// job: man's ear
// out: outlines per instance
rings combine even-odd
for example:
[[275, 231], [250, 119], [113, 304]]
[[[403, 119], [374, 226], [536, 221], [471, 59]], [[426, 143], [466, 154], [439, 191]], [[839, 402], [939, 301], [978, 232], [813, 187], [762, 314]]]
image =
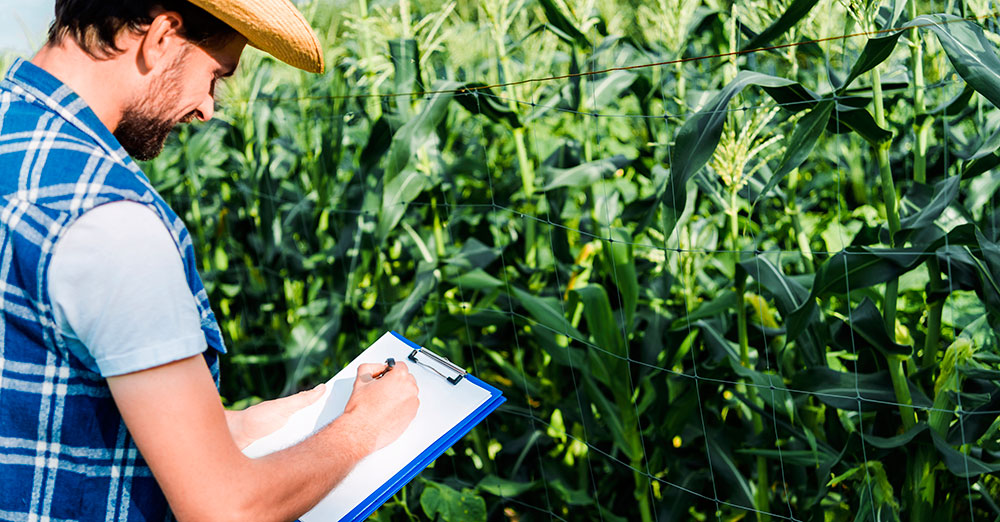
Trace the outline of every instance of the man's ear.
[[156, 15], [145, 33], [138, 41], [139, 46], [136, 58], [140, 72], [144, 75], [164, 67], [169, 67], [173, 62], [173, 57], [188, 41], [181, 35], [183, 20], [179, 13], [169, 11], [165, 11]]

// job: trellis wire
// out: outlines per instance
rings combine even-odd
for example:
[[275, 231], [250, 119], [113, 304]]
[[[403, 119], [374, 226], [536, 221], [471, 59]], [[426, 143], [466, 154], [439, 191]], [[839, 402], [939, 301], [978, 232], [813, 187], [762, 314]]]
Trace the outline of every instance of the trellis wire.
[[[576, 368], [571, 356], [567, 356], [570, 363], [571, 380], [574, 388], [574, 394], [577, 400], [577, 405], [581, 412], [585, 410], [582, 395], [580, 391], [576, 376]], [[595, 500], [600, 506], [600, 498], [596, 475], [593, 468], [593, 464], [588, 451], [585, 456], [591, 481], [591, 485]], [[565, 290], [560, 280], [558, 271], [554, 271], [557, 289], [561, 295], [565, 295]], [[583, 442], [588, 448], [591, 447], [588, 430], [584, 422], [582, 425], [584, 438]], [[550, 249], [554, 249], [554, 241], [551, 228], [548, 231], [549, 243]], [[559, 300], [561, 310], [564, 316], [568, 314], [563, 300]], [[531, 131], [531, 136], [535, 145], [536, 150], [538, 149], [537, 134]], [[548, 205], [546, 205], [546, 219], [551, 219]], [[598, 509], [599, 520], [604, 521], [602, 510]], [[570, 331], [563, 332], [561, 333], [571, 339]], [[569, 347], [567, 345], [566, 351], [567, 355]]]
[[[493, 186], [493, 172], [496, 165], [491, 165], [488, 156], [484, 141], [480, 141], [484, 165], [489, 183], [489, 194], [491, 202], [496, 206], [495, 194]], [[539, 472], [541, 473], [546, 502], [550, 517], [554, 514], [549, 496], [548, 483], [545, 477], [544, 464], [538, 444], [534, 443], [534, 447], [539, 460]], [[499, 255], [503, 276], [503, 282], [507, 289], [508, 295], [512, 295], [506, 260], [502, 248]], [[523, 368], [523, 359], [515, 357], [520, 371], [526, 399], [530, 396], [527, 384], [528, 380]], [[515, 344], [518, 352], [525, 353], [520, 344], [520, 338], [516, 324], [512, 317], [511, 322]], [[525, 401], [529, 409], [529, 418], [533, 431], [535, 431], [535, 422], [537, 418], [534, 414], [534, 408], [529, 400]], [[485, 136], [485, 129], [482, 120], [477, 118], [481, 135]], [[508, 298], [507, 307], [512, 314], [514, 309], [512, 300]], [[495, 218], [497, 212], [495, 207], [491, 215]]]
[[[869, 470], [869, 463], [864, 439], [861, 435], [861, 445], [864, 467], [866, 491], [870, 500], [872, 515], [872, 520], [879, 520], [875, 511], [875, 497], [872, 490], [872, 480]], [[842, 177], [844, 172], [843, 163], [843, 158], [838, 155], [837, 160], [837, 187], [836, 210], [838, 223], [844, 223], [841, 213], [842, 207], [847, 204], [843, 200], [843, 192], [841, 188], [843, 181]], [[859, 433], [864, 433], [864, 422], [857, 364], [854, 364], [855, 392], [857, 397], [858, 429]], [[851, 289], [847, 261], [846, 255], [843, 259], [845, 275], [846, 299], [850, 303]], [[852, 355], [857, 358], [857, 349], [855, 337], [852, 331], [850, 338]], [[844, 139], [840, 134], [840, 117], [834, 118], [837, 130], [836, 140]], [[847, 244], [843, 235], [842, 227], [838, 227], [838, 232], [842, 245]], [[849, 324], [853, 324], [853, 310], [848, 306], [848, 318]], [[842, 49], [842, 60], [847, 54], [846, 41]], [[835, 104], [834, 111], [838, 114], [840, 109], [839, 104]]]
[[[854, 364], [855, 395], [851, 396], [793, 389], [786, 386], [775, 386], [772, 381], [768, 385], [698, 376], [698, 363], [694, 360], [694, 350], [691, 354], [693, 376], [683, 371], [678, 372], [670, 368], [660, 367], [626, 356], [622, 357], [585, 339], [574, 338], [569, 332], [559, 332], [525, 315], [515, 311], [512, 300], [511, 283], [506, 269], [507, 265], [502, 246], [499, 250], [499, 259], [503, 268], [503, 281], [507, 289], [507, 310], [488, 308], [476, 308], [463, 304], [464, 310], [494, 313], [507, 316], [513, 327], [515, 346], [518, 351], [524, 352], [518, 334], [517, 320], [539, 328], [546, 328], [575, 342], [603, 353], [626, 361], [629, 371], [629, 381], [630, 391], [634, 392], [634, 385], [631, 380], [632, 366], [636, 366], [694, 380], [694, 387], [698, 397], [699, 412], [705, 444], [705, 449], [712, 481], [712, 495], [710, 496], [656, 476], [651, 472], [644, 447], [643, 448], [643, 461], [646, 470], [639, 469], [609, 453], [587, 440], [586, 423], [584, 423], [584, 436], [583, 441], [566, 430], [561, 430], [542, 418], [537, 416], [531, 403], [527, 401], [527, 412], [521, 411], [514, 405], [508, 405], [501, 408], [500, 413], [526, 416], [534, 431], [537, 424], [584, 445], [588, 450], [586, 456], [595, 500], [599, 500], [596, 474], [590, 459], [591, 451], [630, 470], [643, 476], [649, 481], [651, 490], [654, 481], [713, 503], [717, 506], [716, 515], [721, 516], [718, 506], [724, 506], [788, 520], [797, 520], [793, 514], [787, 490], [785, 497], [788, 515], [760, 511], [751, 507], [741, 505], [719, 498], [718, 489], [715, 482], [715, 475], [712, 469], [712, 451], [708, 441], [709, 435], [705, 425], [705, 415], [702, 409], [701, 390], [701, 383], [712, 383], [728, 386], [745, 386], [770, 391], [773, 395], [776, 391], [820, 397], [825, 397], [858, 401], [858, 420], [861, 425], [859, 431], [863, 433], [863, 413], [860, 405], [864, 402], [895, 406], [908, 406], [921, 411], [943, 411], [957, 415], [964, 441], [964, 418], [970, 415], [1000, 415], [1000, 411], [990, 411], [968, 412], [963, 410], [959, 393], [958, 410], [945, 410], [919, 405], [904, 405], [896, 402], [864, 397], [860, 392], [858, 366]], [[424, 96], [444, 93], [468, 96], [476, 96], [477, 104], [480, 96], [485, 96], [529, 106], [533, 108], [545, 108], [534, 101], [528, 102], [490, 93], [488, 89], [567, 79], [584, 76], [592, 77], [612, 72], [662, 66], [692, 61], [732, 56], [777, 49], [804, 44], [845, 39], [858, 36], [870, 36], [874, 34], [893, 32], [895, 29], [871, 32], [857, 33], [803, 42], [690, 58], [650, 64], [612, 68], [575, 74], [524, 80], [476, 88], [460, 89], [448, 91], [429, 91], [409, 93], [394, 93], [377, 95], [382, 98]], [[483, 163], [490, 185], [490, 204], [473, 205], [447, 202], [438, 205], [448, 211], [461, 208], [475, 208], [488, 210], [495, 226], [500, 213], [507, 213], [522, 220], [530, 220], [552, 227], [559, 227], [579, 234], [584, 237], [610, 244], [616, 242], [623, 243], [614, 238], [610, 228], [614, 220], [606, 206], [608, 227], [607, 233], [604, 237], [585, 230], [575, 229], [562, 224], [553, 222], [550, 215], [540, 216], [530, 215], [498, 203], [493, 190], [492, 182], [495, 166], [490, 164], [485, 146], [481, 146], [483, 153]], [[742, 250], [679, 248], [668, 247], [668, 238], [664, 236], [662, 248], [649, 244], [633, 242], [627, 244], [635, 247], [660, 251], [666, 255], [695, 254], [751, 254], [758, 262], [761, 255], [776, 253], [800, 254], [798, 251], [775, 250], [764, 252], [753, 250]], [[602, 114], [595, 112], [585, 112], [554, 108], [557, 112], [593, 118], [594, 140], [599, 134], [599, 118], [641, 118], [670, 120], [683, 118], [687, 115], [657, 115]], [[551, 519], [566, 520], [554, 512], [548, 496], [548, 487], [544, 475], [544, 465], [540, 448], [535, 443], [535, 451], [538, 457], [547, 506], [543, 508], [526, 503], [514, 498], [501, 495], [501, 500], [524, 506], [548, 514]], [[776, 365], [778, 375], [770, 374], [770, 356], [766, 335], [764, 336], [765, 368], [769, 379], [776, 377], [784, 381], [780, 374], [780, 365]], [[769, 109], [780, 105], [758, 105], [731, 109], [726, 108], [726, 112], [744, 112]], [[358, 210], [337, 209], [333, 211], [348, 214], [356, 214], [359, 220], [375, 216], [371, 213], [363, 210], [359, 204]], [[582, 414], [584, 410], [582, 396], [576, 381], [576, 368], [570, 368], [577, 399]], [[471, 345], [471, 328], [466, 315], [465, 326], [470, 342], [469, 349], [473, 366], [478, 371], [477, 358]], [[926, 87], [928, 90], [941, 88], [961, 83], [957, 81], [943, 81]], [[352, 267], [349, 271], [344, 266], [345, 278], [351, 278], [360, 256], [356, 253], [352, 258]], [[351, 99], [364, 98], [373, 96], [361, 94], [340, 96], [316, 97], [318, 99], [346, 98]], [[868, 461], [864, 435], [860, 435], [866, 476], [868, 472]], [[837, 210], [838, 222], [842, 223], [841, 206], [846, 204], [842, 199], [842, 191], [838, 190]], [[519, 364], [525, 395], [529, 395], [527, 385], [528, 380], [523, 364]], [[842, 160], [838, 157], [837, 182], [839, 187], [845, 170], [842, 164]], [[970, 508], [974, 514], [972, 506], [972, 487], [970, 478], [966, 476]], [[693, 328], [690, 319], [691, 310], [688, 310], [685, 301], [685, 316], [689, 333]], [[772, 418], [776, 443], [780, 438], [776, 415]], [[969, 17], [961, 21], [989, 18], [990, 24], [997, 13], [993, 13], [980, 17]], [[560, 295], [566, 294], [556, 270], [556, 285]], [[814, 254], [827, 255], [842, 253], [847, 256], [852, 254], [846, 251], [831, 252], [813, 251]], [[395, 304], [384, 300], [377, 300], [384, 311]], [[847, 298], [850, 302], [850, 286], [849, 277], [846, 273], [846, 257], [845, 258], [845, 278], [847, 278]], [[290, 98], [261, 98], [257, 100], [270, 102], [288, 100]], [[485, 139], [485, 128], [481, 118], [477, 118], [481, 135]], [[428, 298], [424, 302], [444, 307], [444, 302]], [[781, 456], [781, 446], [777, 444], [779, 462], [784, 474], [784, 463]], [[641, 417], [635, 404], [639, 428], [640, 440], [642, 440]], [[359, 340], [366, 338], [355, 323], [355, 334]], [[873, 498], [871, 490], [871, 477], [866, 480], [869, 498]], [[949, 285], [952, 285], [950, 256], [948, 257]], [[847, 244], [842, 229], [838, 229], [842, 244]], [[622, 333], [627, 345], [628, 341], [628, 333], [623, 324]], [[611, 266], [616, 284], [618, 278], [617, 267]], [[459, 292], [463, 303], [465, 290], [459, 285]], [[852, 351], [856, 356], [857, 352], [852, 334]], [[945, 158], [945, 172], [948, 172], [949, 159]], [[852, 322], [850, 306], [848, 307], [848, 321]], [[650, 501], [655, 507], [655, 494], [650, 496]], [[281, 198], [261, 194], [260, 197], [271, 197], [277, 201]], [[449, 232], [451, 229], [451, 219], [446, 219]], [[490, 430], [490, 419], [485, 422], [486, 429]], [[549, 233], [550, 248], [552, 245], [551, 227]], [[410, 203], [409, 206], [420, 206], [420, 203]], [[947, 118], [942, 118], [943, 124], [947, 126]], [[295, 99], [314, 99], [314, 97], [304, 97]], [[966, 455], [966, 467], [968, 470], [968, 455]], [[752, 243], [756, 244], [755, 238], [751, 237]], [[943, 134], [948, 140], [948, 131]], [[949, 309], [954, 317], [955, 310]], [[758, 280], [758, 290], [762, 289]], [[822, 100], [817, 100], [809, 103], [817, 103]], [[603, 517], [599, 508], [598, 515]], [[596, 97], [592, 89], [591, 96]], [[266, 266], [263, 270], [272, 270]], [[840, 120], [835, 120], [838, 127]], [[840, 111], [837, 106], [834, 111]]]
[[[972, 501], [972, 493], [971, 478], [969, 475], [969, 468], [968, 453], [962, 451], [966, 474], [967, 494], [972, 522], [975, 522], [975, 511]], [[944, 161], [946, 174], [949, 158], [949, 143], [950, 137], [949, 126], [949, 122], [947, 118], [942, 118], [943, 133], [944, 139]], [[963, 443], [965, 440], [965, 432], [964, 417], [961, 413], [964, 409], [962, 405], [961, 392], [960, 388], [956, 394], [957, 400], [958, 422]], [[946, 264], [948, 271], [948, 277], [949, 295], [954, 292], [952, 274], [951, 258], [950, 253], [946, 256]], [[952, 324], [954, 324], [954, 316], [955, 312], [953, 307], [949, 307], [947, 301], [945, 301], [946, 310], [950, 312], [952, 316]], [[946, 234], [945, 239], [945, 252], [949, 251], [948, 238]]]
[[[963, 22], [973, 22], [993, 19], [1000, 16], [1000, 12], [993, 12], [982, 15], [965, 17], [947, 21], [918, 24], [906, 29], [890, 28], [844, 34], [828, 37], [763, 47], [649, 63], [614, 67], [606, 69], [505, 82], [487, 85], [463, 87], [456, 89], [425, 90], [408, 92], [372, 94], [368, 93], [357, 93], [342, 95], [324, 95], [269, 98], [268, 101], [286, 101], [352, 99], [377, 99], [407, 97], [421, 97], [439, 94], [464, 94], [535, 83], [540, 83], [585, 77], [615, 72], [654, 68], [720, 58], [741, 56], [763, 52], [861, 37], [872, 37], [905, 31], [914, 28], [921, 28]], [[246, 104], [258, 100], [236, 100]]]
[[[856, 400], [886, 406], [906, 406], [924, 412], [934, 412], [959, 413], [966, 416], [987, 415], [1000, 415], [1000, 410], [964, 411], [959, 411], [915, 404], [904, 404], [892, 401], [870, 398], [859, 394], [851, 395], [843, 395], [834, 393], [803, 390], [781, 386], [767, 385], [761, 385], [750, 382], [742, 382], [710, 377], [699, 377], [665, 367], [659, 366], [616, 354], [588, 341], [574, 337], [566, 333], [539, 322], [533, 318], [520, 313], [465, 305], [462, 310], [470, 312], [499, 314], [525, 322], [533, 328], [541, 328], [558, 335], [564, 335], [574, 342], [597, 351], [605, 355], [616, 358], [652, 371], [657, 371], [678, 377], [731, 386], [742, 385], [763, 390], [769, 390], [843, 400]], [[436, 305], [443, 308], [447, 306], [447, 301], [430, 298], [426, 298], [423, 303]], [[385, 306], [390, 307], [405, 301], [387, 302]]]

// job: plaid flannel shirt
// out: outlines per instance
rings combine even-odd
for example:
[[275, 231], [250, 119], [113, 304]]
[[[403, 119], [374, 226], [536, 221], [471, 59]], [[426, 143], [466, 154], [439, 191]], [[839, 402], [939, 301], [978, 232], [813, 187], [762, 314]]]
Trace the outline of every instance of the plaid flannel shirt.
[[85, 102], [55, 78], [29, 62], [17, 60], [0, 83], [0, 520], [35, 521], [78, 520], [90, 521], [163, 520], [171, 518], [165, 498], [133, 442], [110, 395], [106, 380], [88, 369], [70, 353], [56, 329], [47, 289], [47, 271], [55, 244], [71, 224], [89, 210], [106, 203], [127, 200], [145, 205], [159, 216], [175, 240], [183, 260], [191, 293], [200, 313], [208, 349], [204, 354], [218, 385], [218, 353], [225, 353], [222, 337], [197, 270], [190, 236], [179, 218], [160, 197], [136, 165]]

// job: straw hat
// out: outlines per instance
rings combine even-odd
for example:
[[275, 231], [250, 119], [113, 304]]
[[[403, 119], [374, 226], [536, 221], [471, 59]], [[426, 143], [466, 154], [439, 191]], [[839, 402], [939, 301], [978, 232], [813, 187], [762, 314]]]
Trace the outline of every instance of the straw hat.
[[322, 73], [325, 67], [323, 55], [319, 41], [309, 24], [293, 4], [288, 0], [188, 0], [193, 4], [203, 9], [227, 24], [248, 39], [249, 44], [292, 66], [314, 73]]

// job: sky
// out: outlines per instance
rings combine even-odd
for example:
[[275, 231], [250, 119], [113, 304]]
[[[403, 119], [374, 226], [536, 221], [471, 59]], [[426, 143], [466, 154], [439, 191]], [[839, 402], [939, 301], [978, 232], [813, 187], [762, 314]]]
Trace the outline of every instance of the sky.
[[39, 49], [44, 41], [48, 27], [54, 17], [54, 6], [55, 0], [0, 0], [0, 51], [10, 51], [29, 56]]
[[49, 24], [54, 16], [54, 0], [0, 0], [0, 28], [0, 50], [12, 51], [25, 55], [30, 55], [40, 47], [43, 42]]

